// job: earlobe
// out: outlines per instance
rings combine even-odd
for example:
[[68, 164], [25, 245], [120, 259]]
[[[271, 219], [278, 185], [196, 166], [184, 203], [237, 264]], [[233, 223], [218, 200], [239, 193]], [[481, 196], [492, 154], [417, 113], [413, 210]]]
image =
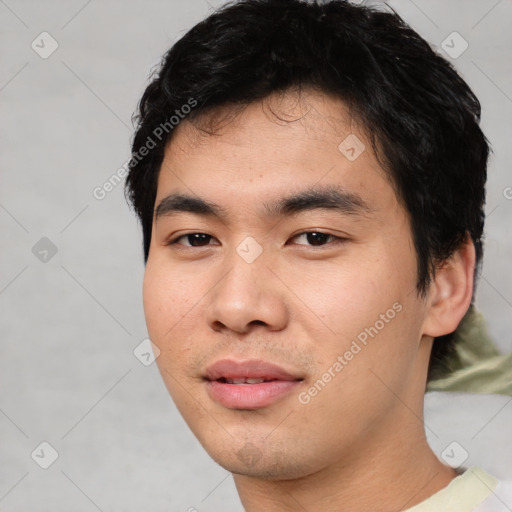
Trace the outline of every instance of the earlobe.
[[464, 244], [458, 249], [437, 269], [435, 277], [430, 286], [428, 300], [428, 307], [423, 327], [423, 334], [429, 336], [436, 337], [451, 333], [456, 329], [471, 304], [473, 289], [475, 262], [475, 247], [469, 235]]

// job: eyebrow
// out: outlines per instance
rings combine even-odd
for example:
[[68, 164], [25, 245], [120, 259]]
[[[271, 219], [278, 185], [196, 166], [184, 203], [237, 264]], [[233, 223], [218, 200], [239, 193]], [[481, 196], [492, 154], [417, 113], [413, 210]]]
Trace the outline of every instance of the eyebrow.
[[[333, 210], [345, 215], [364, 215], [373, 211], [365, 201], [358, 195], [335, 186], [316, 187], [282, 198], [265, 202], [262, 206], [262, 214], [266, 217], [275, 217], [280, 216], [289, 217], [305, 211], [320, 209]], [[173, 193], [162, 199], [155, 210], [155, 216], [156, 220], [162, 217], [169, 216], [181, 212], [186, 212], [219, 219], [225, 223], [229, 216], [227, 210], [217, 204], [201, 198], [178, 193]]]

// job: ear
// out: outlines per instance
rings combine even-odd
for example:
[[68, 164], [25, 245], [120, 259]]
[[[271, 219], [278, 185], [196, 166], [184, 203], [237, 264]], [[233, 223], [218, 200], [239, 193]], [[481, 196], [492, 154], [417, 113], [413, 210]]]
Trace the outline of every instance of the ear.
[[435, 277], [430, 285], [428, 295], [428, 306], [423, 326], [423, 334], [429, 336], [436, 337], [451, 333], [456, 329], [469, 307], [472, 299], [475, 263], [475, 248], [471, 239], [468, 235], [462, 246], [458, 249], [437, 269]]

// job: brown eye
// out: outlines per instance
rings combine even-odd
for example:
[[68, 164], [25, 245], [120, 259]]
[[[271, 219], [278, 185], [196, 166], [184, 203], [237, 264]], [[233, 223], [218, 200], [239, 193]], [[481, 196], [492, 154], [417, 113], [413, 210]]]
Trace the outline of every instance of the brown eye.
[[[304, 236], [308, 244], [312, 246], [319, 246], [326, 245], [330, 239], [337, 241], [337, 240], [341, 241], [342, 239], [333, 235], [327, 233], [311, 231], [312, 232], [305, 232], [297, 235], [292, 239], [296, 239]], [[306, 245], [304, 244], [297, 244], [300, 245]]]
[[[201, 247], [205, 246], [210, 245], [209, 242], [214, 238], [210, 235], [203, 233], [191, 233], [183, 235], [170, 241], [168, 245], [176, 244], [183, 245], [187, 247]], [[179, 242], [181, 240], [186, 240], [187, 243], [183, 243]]]

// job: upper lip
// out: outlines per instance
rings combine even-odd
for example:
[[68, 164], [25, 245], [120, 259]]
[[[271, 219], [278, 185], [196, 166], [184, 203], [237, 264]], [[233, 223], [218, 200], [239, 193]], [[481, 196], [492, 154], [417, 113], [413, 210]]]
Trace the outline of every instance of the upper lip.
[[265, 380], [277, 380], [288, 381], [303, 380], [301, 377], [292, 375], [281, 367], [275, 364], [256, 359], [241, 361], [237, 361], [229, 359], [222, 359], [212, 364], [206, 369], [205, 378], [210, 381], [215, 381], [222, 378], [226, 379], [261, 378]]

